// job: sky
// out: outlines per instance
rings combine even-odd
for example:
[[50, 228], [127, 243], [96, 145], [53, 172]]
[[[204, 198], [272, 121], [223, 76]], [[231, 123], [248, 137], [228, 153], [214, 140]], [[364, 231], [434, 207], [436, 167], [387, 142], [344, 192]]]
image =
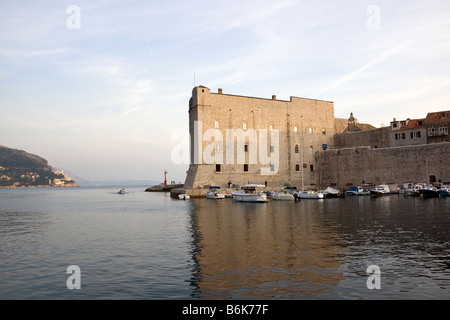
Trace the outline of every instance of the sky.
[[22, 1], [0, 0], [0, 145], [23, 150], [44, 157], [52, 166], [66, 169], [88, 180], [163, 180], [166, 169], [168, 181], [184, 182], [188, 164], [173, 162], [171, 152], [180, 142], [176, 137], [179, 132], [188, 132], [188, 104], [194, 85], [204, 85], [214, 92], [223, 87], [223, 93], [288, 100], [291, 96], [333, 101], [336, 118], [348, 118], [352, 111], [358, 121], [378, 127], [389, 124], [392, 119], [423, 118], [430, 112], [450, 109], [450, 0], [414, 0], [379, 1], [375, 0], [298, 1], [294, 0], [222, 0], [146, 1], [127, 0], [90, 1], [84, 0]]

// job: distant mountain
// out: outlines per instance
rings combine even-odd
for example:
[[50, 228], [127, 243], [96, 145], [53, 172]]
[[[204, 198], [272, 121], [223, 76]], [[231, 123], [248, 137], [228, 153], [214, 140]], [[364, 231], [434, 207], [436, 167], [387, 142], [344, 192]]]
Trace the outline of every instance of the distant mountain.
[[48, 164], [48, 161], [39, 156], [27, 152], [22, 150], [13, 149], [6, 147], [0, 145], [0, 188], [31, 187], [75, 187], [79, 185], [61, 170], [56, 170]]
[[67, 175], [77, 182], [79, 186], [84, 187], [93, 187], [102, 186], [109, 187], [107, 186], [128, 187], [139, 187], [141, 186], [146, 187], [157, 184], [161, 183], [161, 181], [151, 180], [90, 180], [83, 178], [72, 172], [66, 169], [58, 168], [64, 171]]

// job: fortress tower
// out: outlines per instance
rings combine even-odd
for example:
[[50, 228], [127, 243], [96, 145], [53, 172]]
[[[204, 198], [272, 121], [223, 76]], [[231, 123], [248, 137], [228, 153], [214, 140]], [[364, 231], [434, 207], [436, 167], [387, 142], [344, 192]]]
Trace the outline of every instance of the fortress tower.
[[273, 95], [271, 99], [224, 94], [220, 88], [217, 93], [212, 93], [208, 87], [198, 86], [193, 89], [189, 105], [189, 124], [191, 141], [190, 164], [184, 187], [186, 189], [206, 188], [211, 185], [226, 187], [230, 181], [239, 186], [249, 183], [265, 184], [266, 180], [269, 186], [314, 186], [317, 182], [317, 166], [315, 154], [324, 148], [332, 146], [336, 128], [333, 102], [293, 97], [288, 101], [278, 99]]

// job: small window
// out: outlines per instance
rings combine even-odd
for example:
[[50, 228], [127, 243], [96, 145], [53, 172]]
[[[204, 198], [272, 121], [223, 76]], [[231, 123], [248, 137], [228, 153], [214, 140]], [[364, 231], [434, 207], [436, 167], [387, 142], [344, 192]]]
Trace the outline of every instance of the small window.
[[308, 133], [311, 134], [313, 133], [313, 129], [312, 128], [308, 128]]
[[221, 165], [220, 164], [216, 164], [216, 172], [221, 172]]
[[215, 128], [218, 129], [220, 128], [220, 121], [216, 120], [215, 123]]
[[244, 172], [248, 172], [248, 164], [244, 164]]
[[295, 126], [294, 129], [294, 133], [297, 133], [298, 131], [298, 127]]
[[275, 166], [276, 165], [272, 164], [270, 166], [270, 171], [273, 172], [275, 171]]
[[295, 153], [298, 154], [299, 152], [299, 145], [295, 145]]
[[274, 129], [274, 126], [272, 125], [273, 124], [269, 125], [269, 130], [271, 133]]
[[275, 152], [275, 146], [270, 146], [270, 152], [273, 153]]
[[434, 136], [435, 134], [435, 129], [436, 128], [432, 127], [430, 128], [429, 129], [429, 134], [427, 135], [431, 136]]
[[310, 146], [309, 149], [309, 154], [312, 155], [313, 153], [313, 146]]
[[248, 146], [246, 143], [244, 146], [244, 152], [248, 152]]
[[325, 135], [326, 135], [326, 129], [322, 129], [322, 134]]
[[298, 164], [296, 164], [295, 169], [295, 171], [299, 172], [300, 170], [300, 165]]
[[243, 125], [243, 130], [247, 130], [248, 128], [248, 123], [244, 122]]
[[310, 165], [310, 171], [313, 172], [314, 172], [314, 165]]

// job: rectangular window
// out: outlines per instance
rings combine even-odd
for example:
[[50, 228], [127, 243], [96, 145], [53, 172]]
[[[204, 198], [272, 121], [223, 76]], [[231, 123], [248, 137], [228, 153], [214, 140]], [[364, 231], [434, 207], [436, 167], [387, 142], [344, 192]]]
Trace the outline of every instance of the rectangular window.
[[272, 164], [270, 166], [270, 171], [273, 172], [275, 171], [275, 166], [276, 165]]
[[243, 130], [247, 130], [248, 128], [248, 123], [244, 122], [243, 125]]
[[220, 164], [216, 164], [216, 172], [221, 172], [221, 165]]
[[244, 146], [244, 152], [248, 152], [248, 146], [246, 143]]
[[324, 135], [326, 135], [326, 129], [322, 129], [323, 136]]
[[269, 130], [271, 133], [274, 129], [274, 126], [272, 125], [273, 124], [269, 125]]
[[295, 126], [294, 129], [294, 133], [297, 133], [298, 131], [298, 127]]
[[298, 164], [296, 164], [295, 169], [298, 173], [300, 170], [300, 165]]
[[270, 153], [274, 153], [275, 151], [275, 146], [270, 146]]
[[244, 164], [244, 172], [248, 172], [248, 164]]
[[215, 122], [215, 128], [218, 129], [220, 128], [220, 123], [217, 119]]
[[313, 172], [314, 172], [314, 165], [310, 165], [310, 171]]

